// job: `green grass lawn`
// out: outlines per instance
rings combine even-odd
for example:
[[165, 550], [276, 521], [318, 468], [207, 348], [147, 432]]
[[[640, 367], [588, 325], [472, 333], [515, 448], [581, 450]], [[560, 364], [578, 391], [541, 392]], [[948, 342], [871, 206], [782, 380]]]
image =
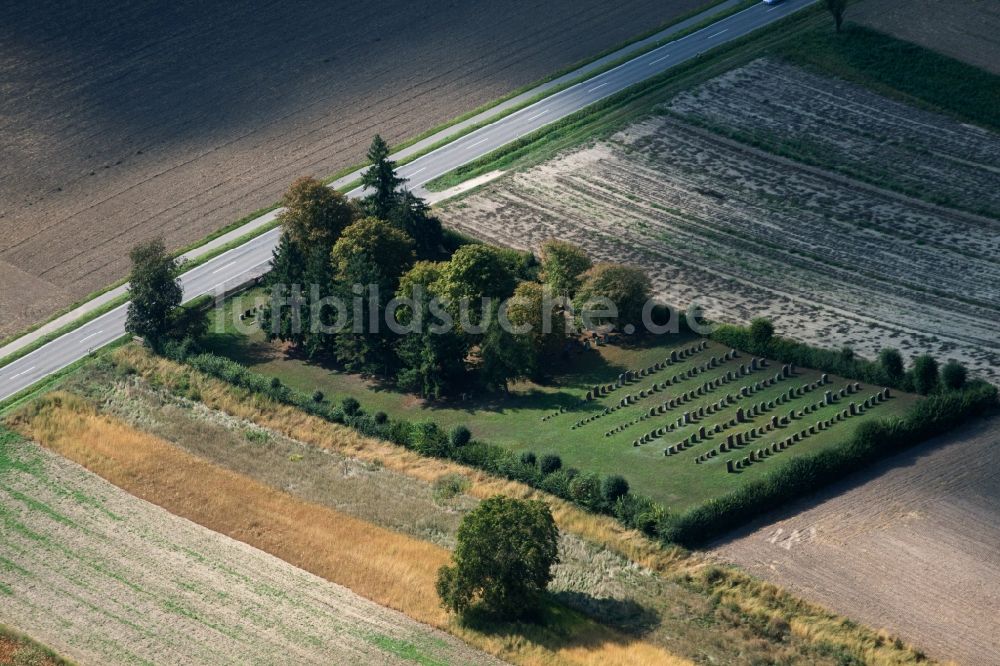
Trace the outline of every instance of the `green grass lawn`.
[[[335, 371], [318, 363], [287, 354], [285, 346], [267, 343], [260, 331], [245, 336], [230, 329], [208, 336], [207, 345], [215, 353], [233, 358], [258, 372], [280, 378], [287, 386], [309, 393], [319, 389], [333, 402], [349, 395], [357, 398], [367, 412], [383, 411], [393, 417], [414, 421], [433, 420], [445, 429], [465, 423], [477, 438], [520, 451], [560, 454], [565, 465], [602, 474], [623, 474], [635, 490], [680, 512], [762, 476], [787, 461], [846, 441], [858, 424], [870, 419], [901, 415], [918, 397], [893, 391], [890, 400], [824, 430], [740, 472], [727, 474], [725, 460], [745, 457], [757, 449], [798, 432], [845, 409], [850, 401], [861, 402], [881, 387], [863, 386], [860, 392], [760, 436], [740, 451], [719, 455], [699, 465], [694, 458], [724, 442], [727, 436], [768, 425], [772, 415], [782, 416], [822, 400], [825, 389], [836, 392], [849, 382], [831, 375], [830, 383], [716, 434], [678, 454], [664, 457], [664, 449], [705, 427], [734, 420], [738, 409], [773, 400], [791, 389], [819, 380], [822, 373], [804, 369], [746, 398], [739, 397], [740, 389], [780, 373], [781, 365], [771, 361], [766, 368], [722, 385], [677, 407], [606, 437], [615, 426], [632, 422], [657, 405], [751, 363], [747, 353], [672, 384], [630, 405], [577, 426], [582, 419], [599, 414], [629, 393], [633, 395], [722, 356], [729, 350], [711, 341], [704, 350], [612, 392], [609, 396], [589, 402], [583, 400], [592, 385], [614, 383], [625, 370], [638, 370], [666, 360], [673, 350], [689, 349], [700, 340], [691, 336], [669, 336], [595, 348], [574, 355], [554, 367], [552, 381], [542, 384], [523, 382], [513, 386], [509, 396], [494, 394], [430, 403], [377, 381]], [[693, 413], [729, 395], [735, 400], [723, 409], [640, 446], [632, 445], [642, 434], [676, 421], [686, 410]]]

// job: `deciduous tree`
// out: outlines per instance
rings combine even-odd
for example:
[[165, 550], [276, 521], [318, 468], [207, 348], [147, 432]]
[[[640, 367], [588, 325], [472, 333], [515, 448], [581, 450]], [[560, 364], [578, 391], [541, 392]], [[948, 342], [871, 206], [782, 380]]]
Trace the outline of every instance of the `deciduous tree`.
[[449, 315], [442, 309], [436, 310], [434, 285], [440, 278], [444, 263], [422, 261], [415, 264], [400, 280], [396, 296], [403, 303], [395, 312], [397, 322], [410, 330], [399, 337], [396, 344], [397, 355], [400, 361], [400, 369], [397, 374], [397, 381], [401, 388], [415, 392], [426, 398], [438, 398], [460, 386], [466, 378], [465, 361], [469, 351], [466, 339], [446, 319]]
[[516, 619], [529, 615], [538, 608], [544, 592], [553, 577], [552, 568], [558, 561], [558, 531], [549, 508], [542, 501], [514, 499], [502, 496], [494, 496], [483, 501], [463, 519], [459, 527], [452, 565], [440, 569], [436, 588], [444, 606], [451, 611], [462, 614], [475, 607], [497, 618]]
[[526, 327], [526, 332], [517, 334], [528, 342], [532, 358], [531, 364], [537, 373], [544, 365], [544, 360], [557, 354], [561, 349], [566, 337], [566, 320], [561, 308], [556, 308], [553, 294], [549, 291], [549, 287], [536, 282], [521, 282], [516, 288], [512, 297], [509, 301], [506, 315], [510, 323], [519, 330]]
[[393, 372], [395, 366], [395, 335], [387, 326], [383, 319], [386, 304], [393, 296], [398, 286], [400, 277], [413, 263], [413, 241], [386, 221], [375, 218], [363, 218], [346, 228], [331, 251], [330, 259], [337, 285], [336, 294], [344, 304], [349, 304], [345, 328], [334, 335], [334, 352], [338, 360], [349, 370], [382, 374]]
[[303, 253], [310, 247], [318, 246], [328, 253], [344, 229], [360, 216], [358, 208], [340, 193], [312, 177], [303, 177], [294, 181], [284, 195], [282, 202], [285, 209], [278, 218], [291, 239]]
[[617, 308], [617, 316], [611, 317], [599, 316], [595, 313], [589, 318], [593, 324], [612, 323], [625, 331], [629, 325], [637, 327], [641, 324], [643, 308], [651, 295], [651, 284], [648, 277], [641, 269], [614, 263], [602, 263], [596, 265], [583, 274], [583, 280], [574, 300], [575, 309], [578, 314], [590, 309], [606, 298]]
[[556, 295], [572, 298], [579, 287], [582, 275], [592, 267], [592, 262], [583, 249], [571, 243], [554, 239], [550, 239], [541, 245], [542, 278]]
[[129, 303], [126, 320], [126, 332], [144, 337], [152, 344], [157, 344], [171, 330], [173, 310], [182, 302], [182, 289], [177, 275], [178, 263], [168, 255], [163, 240], [156, 239], [136, 246], [130, 252], [132, 267], [129, 278]]

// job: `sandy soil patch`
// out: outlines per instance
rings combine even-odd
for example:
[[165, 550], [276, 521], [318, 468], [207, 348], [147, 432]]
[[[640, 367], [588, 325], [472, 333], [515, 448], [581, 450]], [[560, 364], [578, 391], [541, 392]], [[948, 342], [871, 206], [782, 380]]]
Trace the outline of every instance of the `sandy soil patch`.
[[931, 204], [772, 155], [671, 118], [657, 116], [631, 126], [606, 141], [570, 152], [522, 173], [511, 174], [443, 208], [443, 220], [465, 232], [503, 244], [536, 249], [546, 238], [557, 237], [581, 244], [597, 259], [630, 262], [647, 268], [662, 299], [683, 307], [697, 301], [718, 321], [745, 322], [755, 316], [769, 316], [783, 334], [827, 347], [849, 345], [870, 358], [883, 346], [898, 346], [907, 356], [929, 351], [942, 359], [956, 358], [987, 379], [1000, 380], [1000, 345], [994, 331], [1000, 316], [1000, 222]]
[[129, 246], [160, 234], [175, 249], [278, 199], [286, 184], [299, 175], [325, 176], [360, 160], [374, 132], [396, 143], [707, 3], [703, 0], [640, 0], [611, 4], [596, 0], [473, 2], [286, 3], [261, 0], [247, 5], [186, 1], [169, 3], [142, 0], [95, 6], [47, 0], [7, 6], [0, 27], [0, 244], [0, 259], [63, 292], [43, 288], [0, 294], [0, 337], [15, 332], [48, 312], [124, 276]]
[[947, 2], [932, 0], [865, 0], [852, 6], [847, 13], [848, 19], [942, 53], [1000, 75], [1000, 5], [992, 0], [954, 0]]
[[1000, 663], [1000, 641], [996, 638], [997, 610], [1000, 606], [1000, 487], [1000, 420], [994, 419], [929, 442], [886, 461], [758, 523], [715, 547], [714, 554], [767, 579], [778, 580], [804, 596], [874, 626], [889, 626], [941, 659], [954, 659], [969, 665]]
[[4, 582], [0, 621], [22, 629], [67, 656], [84, 663], [295, 663], [407, 663], [406, 651], [445, 663], [497, 663], [457, 640], [246, 545], [206, 529], [131, 496], [80, 467], [32, 443], [0, 443], [3, 465], [0, 477], [0, 581]]

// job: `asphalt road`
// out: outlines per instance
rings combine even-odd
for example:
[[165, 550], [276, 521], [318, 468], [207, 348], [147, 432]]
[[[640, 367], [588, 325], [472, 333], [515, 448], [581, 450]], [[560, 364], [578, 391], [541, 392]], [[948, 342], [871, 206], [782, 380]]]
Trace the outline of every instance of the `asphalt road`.
[[[779, 5], [755, 5], [635, 58], [615, 68], [561, 91], [444, 146], [400, 168], [399, 174], [408, 179], [408, 186], [419, 195], [427, 182], [531, 132], [695, 57], [712, 48], [747, 34], [771, 22], [812, 4], [815, 0], [787, 0]], [[123, 305], [0, 369], [0, 400], [10, 397], [124, 335], [126, 305]], [[266, 271], [281, 231], [274, 229], [181, 275], [185, 301], [210, 293], [217, 293]], [[353, 190], [348, 196], [360, 196], [360, 190]]]

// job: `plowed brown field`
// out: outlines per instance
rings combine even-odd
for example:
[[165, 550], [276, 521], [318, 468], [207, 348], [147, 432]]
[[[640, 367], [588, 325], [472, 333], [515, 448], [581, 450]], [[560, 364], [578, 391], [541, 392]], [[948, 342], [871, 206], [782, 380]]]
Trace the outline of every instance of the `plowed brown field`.
[[1000, 4], [992, 0], [952, 0], [945, 2], [934, 0], [865, 0], [852, 6], [847, 14], [848, 19], [893, 35], [900, 39], [913, 42], [1000, 75]]
[[297, 175], [325, 176], [360, 160], [374, 132], [396, 143], [708, 3], [704, 0], [632, 0], [616, 3], [588, 0], [465, 2], [288, 3], [260, 0], [248, 3], [130, 1], [94, 4], [45, 0], [5, 5], [0, 26], [0, 305], [0, 337], [10, 334], [124, 275], [128, 248], [140, 240], [162, 234], [171, 248], [181, 247], [279, 198], [281, 190]]
[[938, 659], [955, 659], [969, 666], [1000, 663], [1000, 642], [996, 634], [1000, 593], [1000, 443], [1000, 421], [994, 419], [890, 459], [871, 470], [828, 489], [818, 497], [799, 502], [716, 547], [715, 554], [763, 577], [778, 581], [805, 596], [873, 626], [889, 626], [905, 638], [917, 642]]

